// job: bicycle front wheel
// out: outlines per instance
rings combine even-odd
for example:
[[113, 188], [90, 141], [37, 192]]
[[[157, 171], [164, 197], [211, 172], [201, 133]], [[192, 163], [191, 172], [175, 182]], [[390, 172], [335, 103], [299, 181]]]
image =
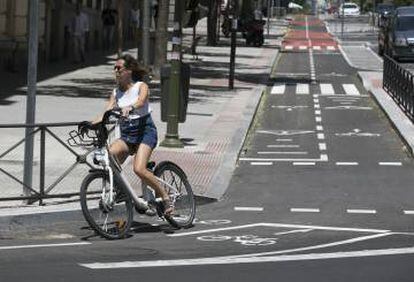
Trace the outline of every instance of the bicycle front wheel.
[[168, 161], [159, 163], [154, 171], [155, 176], [159, 178], [161, 187], [166, 190], [174, 207], [174, 212], [170, 215], [164, 218], [173, 226], [179, 228], [185, 228], [191, 226], [195, 217], [196, 207], [194, 195], [190, 184], [183, 170], [173, 163]]
[[80, 199], [82, 211], [85, 218], [89, 225], [100, 235], [108, 239], [120, 239], [126, 236], [131, 226], [133, 219], [132, 201], [129, 194], [123, 192], [123, 190], [118, 187], [114, 186], [114, 196], [112, 201], [109, 196], [110, 185], [108, 173], [100, 172], [95, 172], [88, 174], [82, 183], [80, 193]]

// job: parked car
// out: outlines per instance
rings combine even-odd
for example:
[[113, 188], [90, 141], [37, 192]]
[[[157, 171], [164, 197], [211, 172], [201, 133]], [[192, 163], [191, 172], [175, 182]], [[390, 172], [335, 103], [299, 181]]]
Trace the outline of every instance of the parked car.
[[381, 39], [379, 36], [379, 53], [385, 53], [393, 58], [397, 60], [405, 58], [414, 59], [414, 6], [397, 7], [394, 12], [388, 17], [387, 24], [382, 28], [381, 35]]
[[351, 16], [359, 16], [360, 14], [360, 9], [358, 5], [354, 3], [350, 2], [348, 2], [340, 5], [338, 11], [337, 9], [338, 17], [342, 17], [342, 14], [344, 17]]

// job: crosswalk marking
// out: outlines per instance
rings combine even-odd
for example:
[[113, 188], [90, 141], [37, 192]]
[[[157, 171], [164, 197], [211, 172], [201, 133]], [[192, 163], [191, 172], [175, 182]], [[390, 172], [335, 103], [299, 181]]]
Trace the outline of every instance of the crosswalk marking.
[[328, 50], [332, 51], [336, 49], [334, 46], [327, 46], [327, 50]]
[[286, 87], [285, 83], [280, 85], [275, 85], [272, 87], [271, 94], [274, 94], [279, 95], [284, 94]]
[[309, 90], [309, 84], [302, 84], [298, 83], [296, 87], [296, 93], [299, 95], [309, 94], [310, 93]]
[[322, 95], [326, 95], [335, 94], [334, 88], [333, 88], [332, 84], [320, 84], [320, 88], [321, 92]]
[[[334, 95], [340, 97], [344, 97], [348, 96], [348, 99], [359, 99], [358, 95], [359, 96], [363, 96], [356, 86], [355, 84], [347, 83], [341, 85], [342, 91], [341, 89], [339, 93], [335, 93], [335, 90], [332, 84], [328, 83], [320, 83], [319, 86], [319, 93], [313, 95], [317, 96], [322, 95], [330, 96], [328, 95]], [[297, 83], [292, 85], [290, 84], [282, 84], [278, 83], [278, 84], [273, 85], [271, 89], [270, 94], [275, 95], [281, 95], [289, 93], [287, 90], [294, 86], [295, 95], [307, 95], [311, 94], [310, 88], [312, 84], [306, 83]]]
[[359, 96], [360, 94], [359, 90], [358, 90], [354, 84], [344, 84], [342, 85], [344, 89], [346, 94], [348, 95]]

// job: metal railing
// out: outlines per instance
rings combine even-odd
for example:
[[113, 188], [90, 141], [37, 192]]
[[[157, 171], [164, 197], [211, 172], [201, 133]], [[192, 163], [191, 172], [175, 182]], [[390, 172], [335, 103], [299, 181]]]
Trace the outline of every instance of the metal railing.
[[383, 88], [396, 102], [409, 118], [414, 123], [414, 76], [411, 72], [404, 68], [394, 60], [388, 56], [384, 54], [383, 83]]
[[[2, 173], [19, 185], [16, 185], [25, 192], [24, 195], [16, 196], [9, 196], [0, 191], [0, 201], [8, 201], [25, 200], [29, 203], [33, 203], [38, 201], [41, 206], [43, 203], [43, 199], [52, 198], [65, 198], [79, 195], [79, 193], [64, 193], [52, 194], [50, 193], [70, 172], [74, 170], [77, 165], [81, 163], [92, 167], [92, 165], [88, 163], [86, 157], [89, 152], [82, 154], [78, 153], [56, 134], [50, 128], [69, 127], [77, 126], [78, 122], [68, 122], [66, 123], [42, 123], [30, 125], [22, 124], [0, 124], [0, 129], [14, 129], [33, 128], [33, 132], [31, 134], [15, 143], [3, 152], [0, 152], [0, 174]], [[27, 140], [25, 139], [38, 134], [40, 134], [39, 159], [39, 183], [38, 192], [32, 185], [30, 186], [26, 184], [18, 177], [9, 172], [5, 167], [1, 167], [1, 161], [4, 161], [3, 158], [8, 155]], [[67, 150], [74, 155], [74, 159], [69, 167], [58, 176], [47, 188], [45, 182], [46, 168], [45, 164], [46, 154], [46, 139], [47, 134], [63, 146]], [[69, 136], [67, 134], [68, 130], [65, 137]]]

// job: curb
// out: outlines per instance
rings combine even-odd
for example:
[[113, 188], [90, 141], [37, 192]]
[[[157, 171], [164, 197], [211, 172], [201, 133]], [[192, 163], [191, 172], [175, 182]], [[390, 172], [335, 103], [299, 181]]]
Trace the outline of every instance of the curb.
[[405, 145], [411, 156], [413, 156], [414, 152], [414, 125], [408, 118], [401, 109], [389, 95], [381, 88], [375, 87], [369, 77], [369, 76], [373, 74], [377, 74], [379, 72], [358, 72], [358, 76], [362, 82], [366, 90], [371, 94], [378, 105], [382, 110], [387, 117], [391, 124], [402, 140]]

